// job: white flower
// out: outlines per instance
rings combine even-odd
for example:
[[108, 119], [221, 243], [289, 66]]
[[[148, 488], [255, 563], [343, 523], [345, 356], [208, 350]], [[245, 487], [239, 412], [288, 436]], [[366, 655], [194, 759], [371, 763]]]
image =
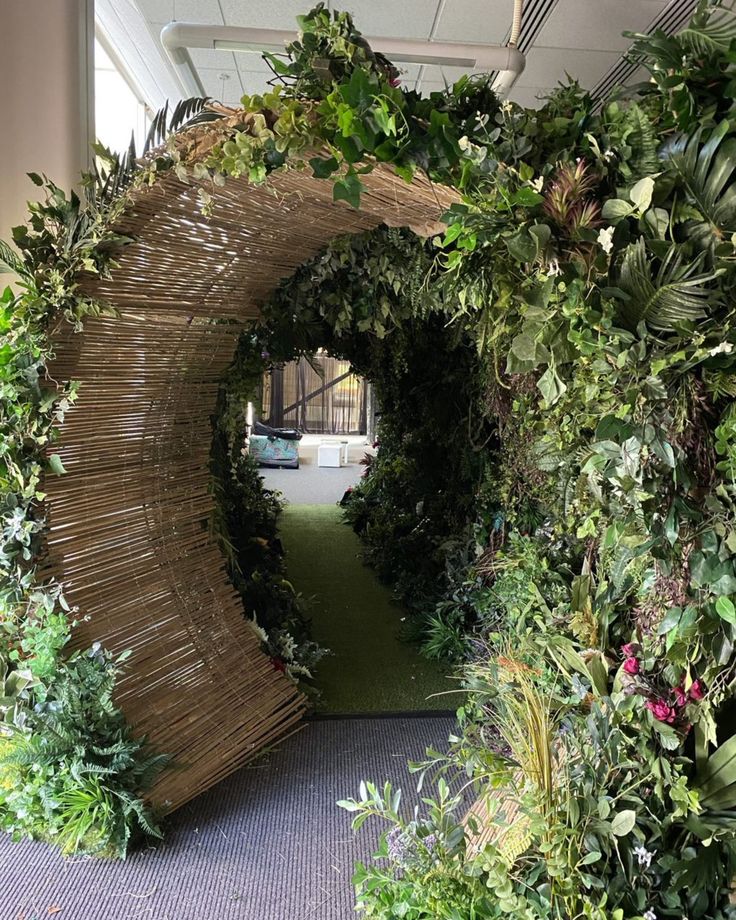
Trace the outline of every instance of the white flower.
[[648, 851], [644, 846], [640, 845], [634, 848], [634, 853], [637, 858], [639, 866], [644, 866], [649, 869], [652, 859], [654, 855], [654, 851]]
[[613, 248], [613, 236], [615, 228], [612, 226], [600, 230], [598, 236], [598, 242], [601, 246], [606, 254], [610, 254]]
[[248, 623], [253, 631], [258, 637], [262, 643], [266, 644], [268, 641], [268, 636], [264, 629], [260, 626], [254, 618], [252, 620], [248, 620]]
[[720, 344], [709, 351], [710, 356], [716, 356], [723, 353], [728, 354], [733, 350], [733, 344], [725, 341]]
[[603, 153], [603, 155], [604, 159], [608, 161], [609, 161], [614, 158], [616, 154], [613, 150], [609, 149]]
[[651, 909], [649, 909], [643, 914], [644, 920], [657, 920], [657, 914]]
[[559, 263], [557, 259], [553, 259], [549, 262], [546, 273], [548, 277], [553, 277], [561, 274], [561, 269]]
[[505, 100], [502, 104], [502, 109], [504, 113], [508, 114], [512, 112], [513, 108], [513, 104], [509, 100]]
[[545, 180], [541, 176], [529, 182], [531, 186], [537, 193], [540, 193], [542, 189]]

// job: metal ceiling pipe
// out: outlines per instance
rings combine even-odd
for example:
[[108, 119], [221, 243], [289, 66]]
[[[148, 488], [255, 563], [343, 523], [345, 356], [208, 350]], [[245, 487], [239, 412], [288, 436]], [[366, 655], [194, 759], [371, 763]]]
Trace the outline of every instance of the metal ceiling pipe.
[[[187, 49], [196, 48], [257, 53], [283, 53], [285, 45], [297, 39], [297, 33], [291, 31], [197, 24], [177, 21], [165, 25], [161, 33], [161, 41], [187, 93], [191, 95], [206, 95]], [[524, 69], [526, 58], [516, 47], [379, 37], [366, 40], [375, 50], [384, 54], [394, 62], [459, 67], [486, 72], [499, 71], [499, 76], [494, 84], [494, 91], [506, 96]]]

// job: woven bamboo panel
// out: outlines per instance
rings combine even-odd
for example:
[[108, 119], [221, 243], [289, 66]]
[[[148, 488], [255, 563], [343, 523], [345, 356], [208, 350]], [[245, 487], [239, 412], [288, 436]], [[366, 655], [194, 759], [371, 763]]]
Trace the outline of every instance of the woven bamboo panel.
[[67, 475], [47, 477], [48, 545], [45, 573], [58, 579], [82, 618], [74, 636], [79, 646], [99, 641], [114, 652], [133, 651], [117, 696], [130, 723], [178, 764], [161, 776], [150, 798], [171, 811], [229, 774], [296, 725], [306, 708], [301, 694], [264, 656], [225, 572], [224, 561], [207, 525], [213, 508], [208, 460], [218, 382], [232, 358], [239, 331], [258, 316], [258, 306], [279, 282], [339, 234], [361, 232], [385, 222], [429, 232], [455, 194], [419, 178], [410, 187], [383, 166], [364, 178], [367, 186], [360, 212], [331, 201], [332, 184], [294, 171], [274, 174], [267, 187], [254, 188], [239, 179], [213, 190], [214, 208], [210, 219], [200, 213], [196, 185], [183, 183], [171, 175], [138, 192], [116, 229], [135, 240], [121, 251], [111, 280], [81, 279], [84, 289], [115, 307], [120, 317], [87, 319], [82, 332], [58, 331], [51, 377], [81, 381], [80, 400], [67, 416], [54, 451], [60, 454]]
[[[518, 788], [514, 785], [491, 790], [480, 796], [470, 808], [464, 819], [467, 851], [468, 855], [474, 856], [481, 852], [487, 844], [493, 844], [510, 862], [514, 861], [527, 850], [531, 840], [528, 818], [520, 813], [518, 798]], [[520, 773], [515, 778], [520, 780]]]

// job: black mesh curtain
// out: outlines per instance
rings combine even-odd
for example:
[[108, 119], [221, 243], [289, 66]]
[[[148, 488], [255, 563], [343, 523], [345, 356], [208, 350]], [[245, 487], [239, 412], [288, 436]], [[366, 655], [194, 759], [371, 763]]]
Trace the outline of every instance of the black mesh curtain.
[[351, 372], [349, 362], [324, 355], [318, 355], [311, 362], [306, 358], [291, 362], [271, 372], [271, 378], [266, 390], [267, 398], [264, 403], [264, 413], [271, 424], [276, 426], [297, 427], [306, 432], [332, 434], [364, 434], [366, 429], [365, 381]]

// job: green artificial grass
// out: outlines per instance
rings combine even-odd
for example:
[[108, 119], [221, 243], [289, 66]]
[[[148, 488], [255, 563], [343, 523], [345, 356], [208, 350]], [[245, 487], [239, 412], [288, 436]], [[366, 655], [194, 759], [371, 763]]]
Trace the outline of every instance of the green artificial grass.
[[390, 589], [379, 582], [374, 572], [361, 562], [361, 541], [343, 521], [341, 508], [330, 505], [288, 505], [280, 519], [280, 531], [286, 554], [287, 574], [295, 589], [308, 599], [314, 639], [334, 653], [320, 661], [314, 678], [321, 693], [317, 711], [339, 713], [396, 712], [455, 709], [461, 700], [456, 690], [458, 684], [445, 676], [449, 668], [423, 658], [415, 647], [399, 639], [404, 613], [394, 600]]

